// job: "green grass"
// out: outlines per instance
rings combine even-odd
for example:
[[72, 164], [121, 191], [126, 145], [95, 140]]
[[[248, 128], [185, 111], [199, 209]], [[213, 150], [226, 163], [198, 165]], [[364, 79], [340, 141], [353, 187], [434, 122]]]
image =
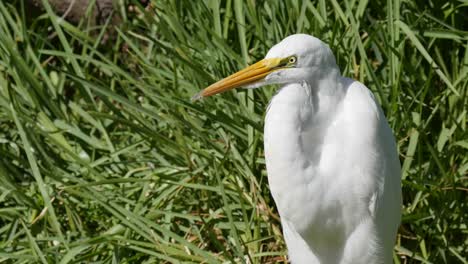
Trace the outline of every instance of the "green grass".
[[79, 26], [71, 25], [53, 15], [49, 7], [42, 16], [28, 19], [21, 0], [0, 1], [0, 263], [77, 263], [88, 262], [111, 263], [230, 263], [274, 263], [285, 260], [286, 252], [277, 211], [268, 189], [263, 153], [263, 117], [269, 99], [275, 92], [275, 87], [226, 93], [195, 104], [189, 98], [210, 83], [263, 57], [269, 48], [287, 35], [300, 32], [312, 34], [329, 43], [344, 74], [364, 82], [380, 100], [397, 138], [403, 170], [403, 217], [394, 256], [396, 263], [468, 263], [468, 135], [467, 131], [468, 45], [468, 3], [464, 1], [325, 1], [248, 1], [226, 0], [185, 1], [153, 0], [153, 8], [129, 14], [121, 7], [124, 24], [116, 30], [116, 39], [103, 44], [106, 28], [89, 29], [86, 17]]

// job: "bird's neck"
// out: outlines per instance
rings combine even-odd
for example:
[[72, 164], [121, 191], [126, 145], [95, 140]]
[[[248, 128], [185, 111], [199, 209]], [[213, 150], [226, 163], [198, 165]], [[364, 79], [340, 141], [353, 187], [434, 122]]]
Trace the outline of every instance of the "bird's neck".
[[295, 126], [298, 125], [316, 125], [325, 126], [324, 122], [328, 122], [337, 110], [345, 94], [345, 90], [344, 79], [337, 68], [332, 67], [327, 73], [318, 74], [303, 82], [284, 85], [272, 99], [268, 110], [267, 117], [272, 113], [279, 114], [284, 121], [288, 120], [290, 124]]
[[322, 122], [325, 115], [327, 120], [330, 120], [331, 115], [336, 111], [337, 107], [343, 99], [345, 92], [345, 87], [342, 81], [343, 78], [340, 73], [338, 68], [332, 67], [327, 71], [323, 72], [314, 76], [304, 83], [304, 87], [310, 91], [308, 99], [309, 100], [312, 111], [310, 118], [314, 119], [317, 122]]
[[[276, 95], [272, 98], [266, 115], [264, 137], [265, 150], [267, 161], [267, 167], [269, 176], [270, 186], [274, 190], [276, 185], [279, 187], [283, 184], [284, 175], [275, 175], [278, 171], [290, 171], [295, 169], [286, 166], [294, 164], [298, 170], [305, 167], [314, 167], [314, 163], [318, 163], [320, 159], [320, 147], [323, 141], [324, 135], [343, 99], [346, 89], [343, 84], [342, 78], [338, 71], [334, 71], [329, 74], [318, 79], [303, 82], [284, 85]], [[294, 184], [294, 179], [288, 179], [292, 180], [286, 184]], [[282, 165], [287, 167], [282, 170]], [[303, 141], [307, 138], [307, 142]]]

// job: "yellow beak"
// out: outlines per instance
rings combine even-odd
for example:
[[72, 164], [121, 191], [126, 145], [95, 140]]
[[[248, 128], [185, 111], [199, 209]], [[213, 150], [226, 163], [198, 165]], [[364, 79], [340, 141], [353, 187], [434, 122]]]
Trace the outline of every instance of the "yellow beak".
[[260, 80], [264, 78], [269, 74], [274, 71], [279, 69], [282, 65], [284, 60], [280, 58], [271, 58], [269, 59], [264, 59], [237, 72], [209, 86], [194, 96], [193, 95], [192, 100], [196, 100], [223, 92], [236, 88], [248, 85]]

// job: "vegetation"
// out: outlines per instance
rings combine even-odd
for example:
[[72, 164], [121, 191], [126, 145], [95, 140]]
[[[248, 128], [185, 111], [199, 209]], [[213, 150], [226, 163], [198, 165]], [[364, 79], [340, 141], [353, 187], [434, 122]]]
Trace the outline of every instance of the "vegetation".
[[45, 12], [37, 17], [27, 16], [22, 0], [0, 1], [0, 263], [77, 263], [88, 262], [111, 263], [230, 263], [273, 263], [287, 261], [278, 214], [268, 188], [263, 154], [262, 131], [264, 112], [276, 87], [232, 92], [194, 103], [189, 98], [206, 85], [263, 57], [269, 48], [287, 35], [302, 32], [314, 35], [329, 43], [344, 74], [364, 82], [380, 100], [397, 138], [402, 166], [404, 202], [402, 222], [394, 255], [395, 263], [468, 263], [468, 136], [467, 132], [468, 64], [468, 4], [464, 1], [355, 0], [277, 1], [204, 0], [196, 1], [155, 0], [145, 9], [135, 0], [132, 13], [124, 5], [119, 9], [124, 23], [111, 34], [105, 27], [93, 28], [85, 16], [77, 27], [54, 15], [47, 1], [43, 1]]

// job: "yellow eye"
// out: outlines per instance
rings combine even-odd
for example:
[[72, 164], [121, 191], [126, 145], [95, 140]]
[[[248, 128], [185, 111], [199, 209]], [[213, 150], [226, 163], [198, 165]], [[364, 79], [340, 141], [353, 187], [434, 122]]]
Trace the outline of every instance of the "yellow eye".
[[291, 64], [292, 64], [296, 63], [297, 59], [295, 56], [290, 56], [292, 57], [289, 57], [288, 63]]

